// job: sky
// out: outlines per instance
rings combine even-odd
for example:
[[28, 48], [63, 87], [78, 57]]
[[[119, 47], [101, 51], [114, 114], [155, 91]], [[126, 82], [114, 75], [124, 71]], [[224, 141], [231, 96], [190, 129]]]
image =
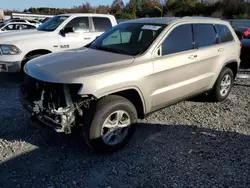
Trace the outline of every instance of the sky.
[[[70, 8], [76, 5], [76, 6], [88, 2], [92, 5], [100, 5], [98, 4], [104, 5], [108, 5], [112, 4], [113, 0], [70, 0], [0, 0], [0, 9], [14, 9], [22, 11], [22, 10], [27, 9], [31, 7], [42, 7], [61, 8]], [[123, 0], [124, 3], [126, 3], [129, 1], [127, 0]]]

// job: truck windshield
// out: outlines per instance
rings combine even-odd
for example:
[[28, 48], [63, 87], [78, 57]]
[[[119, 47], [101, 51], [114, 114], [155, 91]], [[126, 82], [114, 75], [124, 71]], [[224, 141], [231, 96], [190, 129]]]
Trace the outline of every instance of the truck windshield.
[[99, 50], [107, 51], [117, 53], [134, 56], [137, 55], [141, 54], [147, 50], [152, 43], [164, 29], [166, 26], [166, 24], [136, 23], [124, 23], [116, 26], [111, 29], [102, 35], [98, 38], [91, 44], [87, 46], [87, 47]]
[[70, 16], [55, 16], [51, 18], [37, 28], [37, 30], [42, 31], [48, 31], [50, 32], [56, 30], [61, 24], [62, 23]]

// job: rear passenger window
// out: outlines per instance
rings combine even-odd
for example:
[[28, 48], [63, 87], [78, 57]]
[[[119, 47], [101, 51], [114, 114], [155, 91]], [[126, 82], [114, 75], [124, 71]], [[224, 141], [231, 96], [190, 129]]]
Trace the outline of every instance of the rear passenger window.
[[109, 18], [99, 17], [93, 17], [94, 27], [95, 25], [95, 31], [99, 32], [103, 32], [111, 28], [112, 28], [112, 26], [111, 22]]
[[187, 51], [193, 49], [193, 41], [192, 28], [191, 24], [185, 24], [187, 25], [182, 25], [177, 27], [169, 34], [165, 40], [162, 45], [162, 55], [167, 55], [180, 52]]
[[215, 26], [218, 33], [218, 42], [221, 43], [233, 41], [234, 39], [232, 34], [228, 27], [225, 25], [217, 25]]
[[217, 43], [217, 35], [214, 26], [211, 24], [194, 24], [193, 27], [194, 35], [195, 47], [197, 48], [209, 46]]

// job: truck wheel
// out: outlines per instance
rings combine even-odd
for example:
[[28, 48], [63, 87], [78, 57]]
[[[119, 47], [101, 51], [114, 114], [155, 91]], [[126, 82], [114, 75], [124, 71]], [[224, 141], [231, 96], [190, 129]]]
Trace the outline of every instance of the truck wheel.
[[135, 124], [137, 120], [137, 112], [133, 104], [128, 100], [122, 97], [113, 95], [114, 96], [109, 96], [105, 97], [97, 102], [90, 119], [88, 115], [85, 123], [85, 135], [87, 142], [91, 148], [97, 152], [104, 153], [110, 153], [118, 150], [122, 148], [127, 144], [131, 137], [134, 131], [134, 127], [133, 124]]
[[232, 70], [226, 67], [221, 71], [221, 72], [216, 82], [213, 90], [211, 94], [212, 100], [216, 102], [220, 102], [225, 100], [228, 96], [230, 93], [233, 83], [234, 78]]
[[21, 65], [21, 73], [24, 74], [24, 70], [23, 69], [26, 63], [31, 60], [43, 55], [45, 54], [36, 54], [34, 55], [33, 55], [26, 57], [25, 58], [22, 62]]

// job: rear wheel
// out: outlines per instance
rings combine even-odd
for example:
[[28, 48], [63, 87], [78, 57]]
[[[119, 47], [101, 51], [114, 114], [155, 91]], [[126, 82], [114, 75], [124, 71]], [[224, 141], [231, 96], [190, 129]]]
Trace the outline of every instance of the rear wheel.
[[220, 74], [216, 82], [213, 90], [211, 96], [213, 101], [219, 102], [225, 100], [228, 96], [229, 95], [233, 84], [234, 76], [232, 70], [226, 67], [225, 67]]
[[134, 125], [137, 120], [137, 112], [133, 104], [128, 100], [122, 97], [118, 96], [108, 96], [97, 102], [96, 107], [92, 110], [94, 110], [92, 116], [86, 118], [85, 126], [86, 126], [84, 130], [86, 139], [90, 147], [94, 150], [98, 152], [104, 153], [108, 153], [116, 151], [122, 148], [127, 144], [131, 137], [134, 131], [133, 123]]

